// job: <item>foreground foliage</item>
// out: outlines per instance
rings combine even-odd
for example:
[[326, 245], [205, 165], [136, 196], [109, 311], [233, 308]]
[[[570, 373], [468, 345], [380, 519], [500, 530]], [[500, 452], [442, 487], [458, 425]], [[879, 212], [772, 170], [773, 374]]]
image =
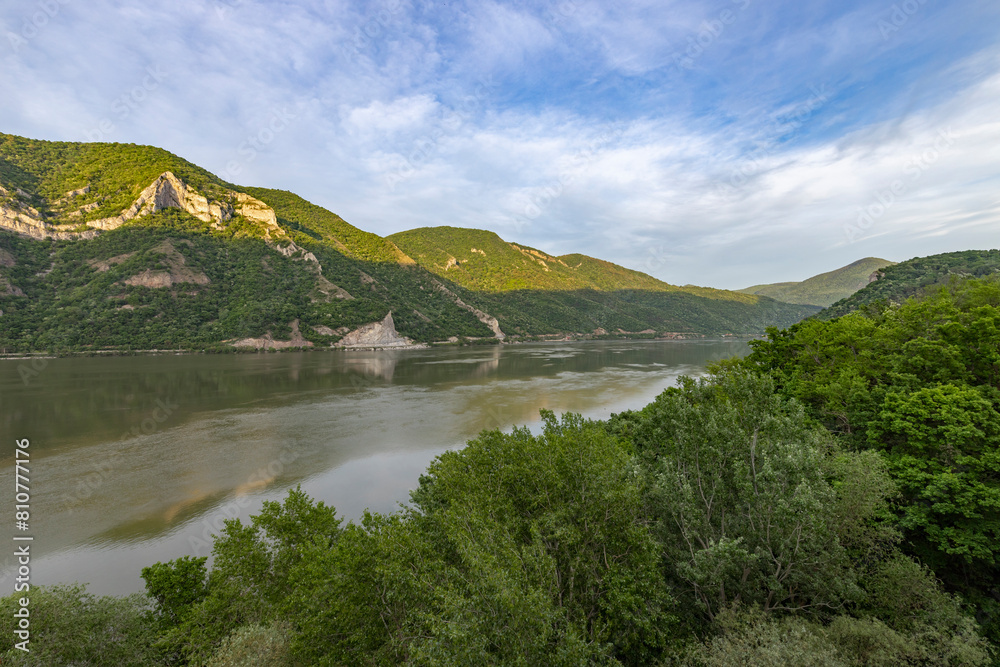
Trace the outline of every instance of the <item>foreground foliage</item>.
[[602, 422], [544, 412], [541, 433], [485, 431], [460, 451], [447, 451], [432, 462], [406, 508], [392, 515], [367, 514], [357, 523], [344, 523], [334, 509], [294, 488], [283, 502], [268, 502], [248, 524], [230, 519], [215, 540], [211, 570], [203, 559], [185, 557], [143, 569], [148, 597], [98, 598], [71, 586], [32, 591], [33, 655], [12, 647], [14, 596], [3, 599], [3, 660], [12, 664], [231, 665], [983, 665], [996, 664], [996, 541], [998, 332], [1000, 328], [1000, 285], [972, 280], [895, 308], [771, 332], [748, 359], [724, 361], [699, 380], [684, 378], [649, 405]]
[[895, 504], [896, 524], [904, 533], [906, 550], [927, 564], [949, 587], [974, 601], [993, 641], [1000, 641], [1000, 282], [967, 279], [896, 306], [855, 313], [827, 322], [809, 320], [784, 331], [770, 331], [768, 340], [757, 343], [747, 363], [774, 376], [783, 394], [802, 400], [809, 414], [850, 447], [879, 452], [902, 495]]
[[[151, 601], [138, 593], [127, 597], [95, 596], [86, 592], [82, 585], [35, 588], [0, 599], [0, 628], [3, 638], [0, 655], [1, 664], [29, 667], [48, 667], [74, 665], [85, 665], [89, 667], [127, 667], [162, 664], [159, 651], [154, 647], [157, 631], [153, 622]], [[13, 613], [19, 610], [18, 599], [29, 598], [30, 626], [30, 653], [14, 648], [14, 632], [18, 622]]]

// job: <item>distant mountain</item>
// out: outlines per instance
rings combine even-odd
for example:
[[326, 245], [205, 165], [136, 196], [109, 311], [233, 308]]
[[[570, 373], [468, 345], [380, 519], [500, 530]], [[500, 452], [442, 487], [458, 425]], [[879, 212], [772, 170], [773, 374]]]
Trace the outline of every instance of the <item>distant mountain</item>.
[[739, 290], [744, 293], [766, 296], [788, 303], [829, 306], [838, 301], [848, 297], [874, 280], [879, 270], [896, 263], [884, 259], [868, 257], [857, 261], [836, 270], [821, 274], [800, 282], [789, 282], [757, 285]]
[[430, 228], [420, 228], [391, 235], [387, 238], [427, 270], [472, 290], [491, 292], [504, 292], [521, 289], [544, 290], [593, 289], [597, 290], [634, 289], [665, 291], [679, 289], [640, 272], [627, 269], [611, 263], [582, 255], [553, 256], [528, 246], [505, 241], [491, 231], [441, 226]]
[[387, 239], [354, 227], [335, 214], [290, 192], [234, 185], [160, 148], [127, 144], [92, 144], [38, 141], [0, 133], [0, 351], [203, 348], [405, 344], [475, 338], [569, 334], [722, 335], [760, 333], [767, 326], [788, 326], [817, 310], [765, 298], [706, 288], [673, 287], [641, 273], [582, 255], [555, 257], [478, 230], [443, 228], [410, 231]]
[[648, 334], [710, 332], [753, 332], [768, 320], [798, 321], [818, 308], [784, 304], [768, 298], [703, 287], [670, 285], [643, 273], [580, 254], [556, 256], [521, 244], [505, 241], [493, 232], [444, 226], [416, 229], [391, 235], [386, 238], [426, 270], [474, 293], [476, 302], [497, 317], [504, 329], [519, 333], [550, 331], [574, 331], [639, 332]]
[[878, 279], [859, 291], [825, 309], [815, 316], [821, 319], [831, 319], [865, 307], [901, 303], [907, 299], [940, 285], [946, 285], [955, 279], [994, 277], [1000, 278], [1000, 249], [962, 251], [915, 258], [882, 269]]
[[386, 238], [427, 270], [471, 290], [486, 292], [509, 292], [519, 290], [594, 290], [598, 291], [637, 290], [686, 294], [712, 299], [732, 301], [750, 305], [759, 303], [758, 299], [731, 291], [689, 285], [677, 286], [666, 283], [646, 274], [582, 254], [552, 255], [525, 245], [506, 241], [491, 231], [443, 226], [430, 228], [420, 228], [391, 235]]

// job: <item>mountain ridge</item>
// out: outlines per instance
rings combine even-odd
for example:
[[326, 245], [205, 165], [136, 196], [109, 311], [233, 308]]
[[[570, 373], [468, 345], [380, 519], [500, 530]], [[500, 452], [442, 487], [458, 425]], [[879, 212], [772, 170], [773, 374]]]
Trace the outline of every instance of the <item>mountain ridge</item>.
[[[577, 253], [557, 257], [484, 231], [450, 227], [412, 230], [384, 238], [353, 226], [334, 213], [288, 191], [234, 185], [160, 148], [127, 144], [85, 144], [38, 141], [0, 133], [0, 347], [19, 351], [50, 350], [223, 348], [238, 340], [326, 347], [359, 338], [350, 334], [390, 318], [399, 336], [416, 344], [477, 338], [510, 339], [539, 336], [643, 333], [650, 336], [756, 335], [769, 326], [787, 326], [817, 310], [723, 290], [668, 285], [646, 274]], [[455, 257], [426, 238], [443, 230], [464, 241], [475, 236], [477, 243]], [[515, 263], [523, 270], [503, 285], [500, 275]]]
[[847, 297], [876, 279], [880, 270], [896, 263], [882, 258], [866, 257], [834, 270], [815, 275], [806, 280], [756, 285], [738, 290], [740, 292], [768, 296], [788, 303], [805, 304], [825, 307]]
[[814, 316], [818, 319], [830, 319], [869, 307], [892, 307], [935, 288], [947, 286], [954, 280], [970, 278], [987, 278], [1000, 279], [1000, 249], [953, 252], [914, 258], [887, 267], [881, 271], [878, 279], [862, 289], [822, 310]]

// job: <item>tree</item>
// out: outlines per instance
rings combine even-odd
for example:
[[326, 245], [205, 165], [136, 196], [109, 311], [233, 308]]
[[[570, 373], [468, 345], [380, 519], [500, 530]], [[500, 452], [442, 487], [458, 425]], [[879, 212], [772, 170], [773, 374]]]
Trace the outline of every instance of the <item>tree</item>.
[[[902, 495], [896, 506], [897, 525], [904, 533], [903, 549], [930, 565], [947, 586], [975, 603], [986, 633], [995, 642], [1000, 642], [1000, 457], [1000, 282], [994, 279], [954, 281], [898, 305], [887, 305], [826, 322], [806, 321], [783, 332], [770, 331], [768, 341], [756, 341], [745, 365], [773, 374], [780, 392], [801, 399], [810, 414], [835, 433], [847, 448], [867, 448], [881, 453]], [[825, 357], [819, 350], [834, 350]]]
[[[895, 391], [888, 394], [877, 417], [868, 425], [869, 444], [884, 453], [903, 494], [901, 527], [910, 533], [922, 556], [943, 565], [955, 560], [997, 566], [1000, 551], [1000, 414], [981, 392], [967, 386], [940, 383], [911, 392]], [[942, 555], [947, 555], [947, 560], [941, 564]]]
[[[29, 593], [16, 593], [0, 600], [0, 627], [3, 631], [0, 643], [0, 663], [25, 667], [47, 667], [55, 665], [91, 665], [95, 667], [143, 667], [164, 664], [155, 645], [156, 625], [153, 621], [148, 599], [140, 594], [123, 597], [91, 595], [82, 584], [32, 587]], [[19, 608], [18, 599], [26, 596], [30, 602], [30, 653], [12, 647], [17, 638], [13, 631], [18, 625], [14, 614]]]
[[242, 626], [255, 624], [263, 626], [278, 620], [285, 601], [297, 585], [292, 576], [295, 566], [310, 553], [313, 545], [328, 550], [339, 534], [340, 522], [334, 508], [314, 501], [297, 487], [290, 491], [283, 503], [265, 501], [261, 514], [251, 517], [250, 525], [244, 525], [237, 519], [227, 520], [213, 547], [214, 565], [206, 581], [203, 558], [184, 557], [166, 564], [159, 563], [142, 571], [149, 591], [156, 601], [165, 626], [159, 643], [178, 659], [182, 658], [192, 664], [205, 664], [226, 637]]
[[708, 621], [733, 604], [758, 605], [766, 612], [832, 613], [860, 596], [856, 574], [840, 536], [870, 522], [891, 486], [875, 468], [872, 483], [833, 485], [848, 453], [838, 451], [827, 434], [808, 424], [801, 406], [776, 394], [771, 378], [730, 366], [703, 380], [682, 379], [680, 388], [668, 389], [642, 411], [612, 418], [612, 428], [632, 435], [648, 475], [648, 500], [671, 580]]
[[391, 516], [367, 515], [359, 526], [349, 526], [331, 550], [316, 549], [294, 572], [303, 587], [290, 601], [289, 611], [301, 633], [295, 652], [311, 664], [345, 664], [364, 658], [374, 664], [506, 665], [511, 664], [650, 664], [668, 641], [673, 624], [672, 601], [661, 577], [659, 554], [643, 513], [641, 492], [628, 449], [599, 424], [566, 414], [561, 421], [545, 411], [543, 433], [537, 437], [524, 427], [509, 434], [486, 431], [460, 451], [446, 453], [434, 460], [413, 496], [413, 506], [406, 514]]
[[141, 569], [141, 575], [145, 582], [146, 591], [156, 604], [157, 611], [166, 625], [177, 625], [185, 620], [193, 606], [204, 598], [207, 593], [207, 573], [205, 565], [207, 558], [185, 556], [166, 563], [161, 562]]

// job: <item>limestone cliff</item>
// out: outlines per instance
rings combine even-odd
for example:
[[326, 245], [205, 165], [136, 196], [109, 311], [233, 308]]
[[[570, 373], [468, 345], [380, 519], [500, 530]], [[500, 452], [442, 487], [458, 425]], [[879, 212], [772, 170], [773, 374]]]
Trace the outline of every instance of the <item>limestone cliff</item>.
[[337, 347], [406, 347], [415, 345], [411, 339], [399, 336], [395, 328], [391, 313], [390, 311], [382, 321], [364, 325], [348, 333], [337, 343]]
[[[245, 193], [231, 191], [226, 194], [225, 201], [210, 200], [171, 172], [165, 171], [143, 190], [135, 201], [120, 214], [79, 224], [58, 225], [50, 224], [39, 211], [23, 202], [30, 195], [18, 189], [16, 197], [0, 185], [0, 193], [9, 203], [0, 207], [0, 228], [38, 239], [51, 238], [61, 240], [94, 238], [100, 231], [113, 230], [132, 220], [170, 208], [178, 208], [220, 230], [237, 215], [263, 226], [264, 240], [280, 253], [291, 259], [306, 262], [317, 281], [317, 295], [313, 300], [352, 299], [351, 295], [323, 277], [321, 264], [314, 254], [296, 245], [279, 225], [275, 211], [265, 203]], [[192, 282], [203, 284], [208, 281], [204, 276], [180, 275], [173, 265], [170, 272], [147, 271], [129, 279], [128, 283], [156, 287], [167, 287], [178, 282]], [[86, 186], [67, 193], [54, 203], [63, 205], [91, 190]], [[78, 217], [100, 204], [94, 202], [64, 216], [71, 218]], [[98, 270], [108, 270], [102, 263]], [[82, 230], [81, 224], [91, 229]]]
[[[131, 220], [169, 208], [178, 208], [205, 222], [210, 222], [215, 229], [222, 229], [236, 214], [263, 225], [266, 240], [285, 239], [287, 236], [278, 224], [274, 211], [264, 203], [244, 193], [230, 192], [227, 201], [210, 200], [167, 170], [143, 190], [130, 206], [117, 215], [82, 223], [94, 230], [113, 230]], [[55, 225], [48, 223], [37, 210], [14, 199], [10, 205], [0, 205], [0, 227], [36, 238], [93, 238], [95, 231], [77, 231], [78, 225]], [[55, 203], [62, 203], [89, 191], [89, 186], [68, 193]], [[96, 206], [95, 202], [67, 215], [76, 218]], [[8, 194], [5, 189], [1, 194]]]
[[451, 298], [457, 306], [475, 315], [479, 321], [487, 325], [494, 333], [494, 337], [500, 340], [504, 340], [506, 336], [502, 331], [496, 318], [478, 309], [467, 304], [456, 294], [447, 288], [441, 282], [434, 280], [435, 287]]
[[210, 201], [178, 178], [169, 171], [162, 174], [143, 190], [133, 204], [119, 215], [87, 222], [87, 226], [97, 229], [106, 230], [114, 229], [133, 219], [154, 213], [167, 208], [179, 208], [201, 220], [219, 226], [232, 218], [233, 212], [232, 206], [225, 202]]

